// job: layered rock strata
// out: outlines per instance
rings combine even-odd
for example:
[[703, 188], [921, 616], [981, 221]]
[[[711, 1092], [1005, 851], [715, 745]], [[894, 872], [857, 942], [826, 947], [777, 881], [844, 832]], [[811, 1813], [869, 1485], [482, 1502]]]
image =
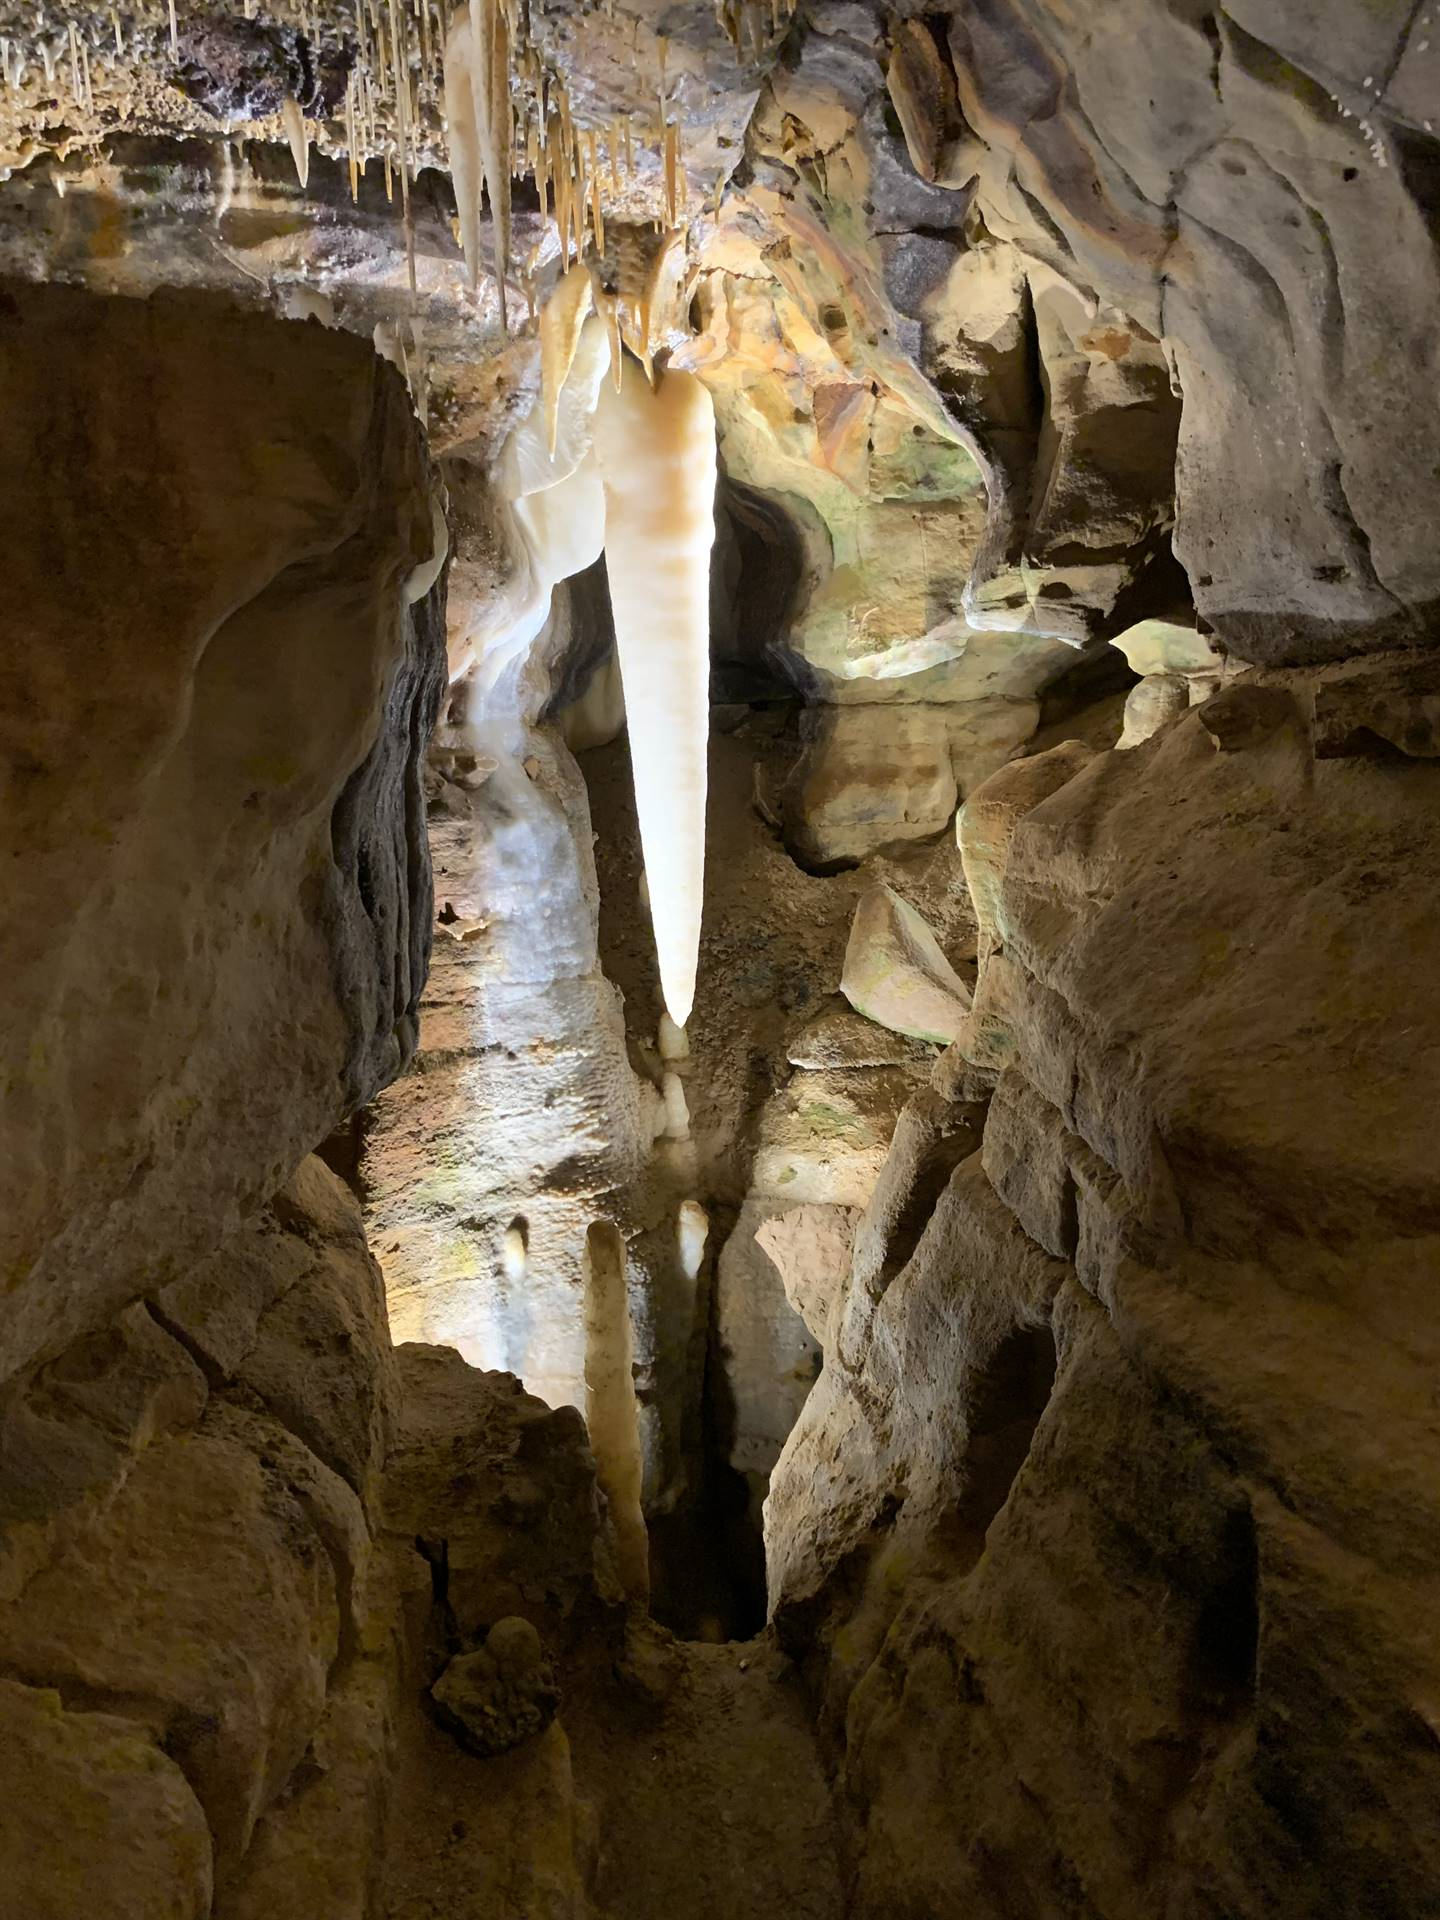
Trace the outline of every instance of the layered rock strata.
[[[766, 1517], [772, 1600], [781, 1636], [811, 1672], [855, 1817], [858, 1913], [1405, 1913], [1435, 1901], [1440, 1863], [1417, 1808], [1437, 1765], [1423, 1705], [1437, 1679], [1423, 1596], [1433, 1584], [1434, 1320], [1428, 1305], [1437, 1201], [1427, 1122], [1436, 1044], [1427, 996], [1404, 986], [1434, 937], [1426, 874], [1436, 846], [1431, 671], [1405, 655], [1336, 670], [1246, 675], [1125, 755], [1059, 748], [1006, 770], [980, 790], [965, 859], [984, 933], [974, 1011], [923, 1109], [900, 1131], [825, 1335], [825, 1367], [773, 1477]], [[959, 1126], [971, 1143], [947, 1177], [939, 1142]]]

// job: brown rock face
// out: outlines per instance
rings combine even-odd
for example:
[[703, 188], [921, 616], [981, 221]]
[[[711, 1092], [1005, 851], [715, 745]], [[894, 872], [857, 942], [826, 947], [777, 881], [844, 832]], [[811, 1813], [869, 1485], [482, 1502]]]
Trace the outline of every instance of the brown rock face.
[[[1434, 678], [1411, 659], [1236, 684], [1133, 751], [1043, 767], [1025, 810], [1003, 770], [986, 867], [990, 927], [967, 1045], [1003, 1064], [978, 1151], [961, 1161], [933, 1210], [898, 1159], [916, 1201], [862, 1219], [851, 1286], [830, 1322], [824, 1371], [773, 1478], [767, 1516], [772, 1596], [782, 1634], [812, 1664], [859, 1816], [858, 1914], [1404, 1915], [1440, 1899], [1440, 1849], [1421, 1807], [1440, 1787], [1440, 1755], [1424, 1717], [1440, 1678], [1428, 1614], [1437, 1576], [1434, 1240], [1440, 1216], [1430, 1119], [1440, 1030], [1428, 989], [1440, 789], [1424, 722]], [[1368, 711], [1411, 746], [1396, 748], [1358, 722]]]
[[169, 1279], [234, 1228], [341, 1116], [396, 1072], [411, 1050], [429, 936], [429, 870], [418, 771], [444, 661], [438, 597], [408, 605], [404, 585], [434, 547], [429, 468], [401, 381], [357, 342], [313, 327], [248, 319], [202, 299], [102, 300], [61, 289], [11, 291], [0, 314], [0, 485], [11, 550], [0, 657], [0, 760], [7, 780], [0, 830], [5, 876], [4, 1176], [0, 1176], [1, 1373]]
[[200, 1810], [180, 1770], [127, 1721], [102, 1713], [66, 1711], [54, 1690], [27, 1688], [5, 1679], [0, 1682], [0, 1767], [7, 1804], [26, 1807], [23, 1833], [18, 1822], [0, 1831], [0, 1863], [11, 1910], [32, 1920], [61, 1920], [80, 1912], [101, 1920], [198, 1920], [211, 1911], [210, 1842]]
[[[0, 1471], [0, 1659], [18, 1684], [6, 1694], [6, 1756], [16, 1779], [39, 1768], [45, 1817], [21, 1847], [18, 1785], [0, 1815], [0, 1852], [25, 1851], [41, 1914], [74, 1912], [92, 1883], [105, 1911], [177, 1916], [208, 1913], [212, 1872], [223, 1902], [242, 1896], [252, 1841], [265, 1842], [313, 1742], [366, 1665], [372, 1533], [363, 1463], [333, 1443], [335, 1386], [315, 1352], [341, 1354], [354, 1401], [373, 1410], [377, 1459], [388, 1431], [391, 1357], [379, 1274], [367, 1255], [353, 1198], [313, 1159], [275, 1201], [162, 1307], [140, 1304], [4, 1386], [0, 1414], [5, 1443]], [[310, 1365], [276, 1373], [277, 1346], [302, 1354], [310, 1342]], [[58, 1822], [73, 1821], [72, 1858], [59, 1847]], [[322, 1455], [351, 1468], [362, 1497]]]

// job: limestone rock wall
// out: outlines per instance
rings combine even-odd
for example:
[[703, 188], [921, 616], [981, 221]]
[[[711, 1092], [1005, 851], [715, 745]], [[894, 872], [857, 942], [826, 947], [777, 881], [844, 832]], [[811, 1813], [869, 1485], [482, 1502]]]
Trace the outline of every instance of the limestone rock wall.
[[[1245, 675], [1129, 753], [1060, 748], [997, 773], [971, 803], [984, 823], [962, 839], [984, 938], [973, 1020], [936, 1072], [936, 1108], [900, 1129], [827, 1331], [824, 1370], [773, 1477], [767, 1517], [772, 1602], [781, 1635], [809, 1668], [854, 1817], [859, 1914], [1413, 1914], [1440, 1898], [1440, 1857], [1421, 1807], [1436, 1790], [1434, 1593], [1436, 1193], [1430, 1121], [1439, 1034], [1423, 976], [1433, 945], [1437, 786], [1430, 665], [1403, 655], [1321, 672]], [[942, 1135], [976, 1126], [981, 1143], [948, 1172]]]
[[[965, 131], [949, 153], [949, 180], [970, 180], [986, 230], [1059, 273], [1082, 304], [1099, 305], [1087, 345], [1105, 355], [1137, 325], [1162, 343], [1182, 400], [1177, 454], [1175, 544], [1200, 612], [1243, 658], [1280, 664], [1411, 640], [1433, 629], [1437, 575], [1427, 507], [1435, 469], [1435, 311], [1440, 285], [1435, 228], [1436, 41], [1406, 0], [1365, 7], [1254, 4], [1212, 12], [1185, 4], [1052, 4], [1050, 0], [977, 0], [947, 9], [938, 64], [954, 69], [953, 109]], [[1126, 324], [1103, 323], [1108, 303]]]
[[380, 1274], [367, 1254], [355, 1200], [320, 1162], [309, 1158], [266, 1210], [190, 1275], [8, 1381], [5, 1388], [0, 1652], [6, 1680], [8, 1805], [29, 1797], [31, 1769], [41, 1769], [38, 1826], [0, 1822], [8, 1894], [25, 1914], [208, 1915], [251, 1912], [243, 1889], [252, 1848], [263, 1858], [276, 1825], [372, 1654], [371, 1549], [379, 1471], [389, 1441], [393, 1402], [392, 1364]]
[[[488, 687], [457, 678], [429, 769], [428, 826], [437, 864], [435, 949], [415, 1070], [388, 1092], [368, 1120], [364, 1168], [369, 1222], [385, 1265], [397, 1338], [452, 1343], [475, 1365], [514, 1371], [551, 1404], [584, 1405], [583, 1255], [588, 1224], [612, 1215], [644, 1166], [660, 1123], [658, 1097], [629, 1065], [621, 998], [600, 967], [593, 834], [584, 780], [556, 725], [541, 722], [571, 636], [570, 593], [563, 587], [545, 632]], [[462, 562], [466, 593], [501, 590], [506, 569], [473, 548]]]
[[557, 1652], [602, 1631], [619, 1595], [593, 1464], [579, 1416], [546, 1408], [507, 1376], [476, 1373], [453, 1350], [391, 1345], [381, 1282], [353, 1195], [312, 1157], [264, 1210], [193, 1273], [7, 1383], [0, 1399], [0, 1724], [4, 1725], [0, 1865], [12, 1910], [32, 1920], [91, 1912], [121, 1920], [359, 1919], [378, 1911], [384, 1886], [434, 1869], [391, 1815], [417, 1751], [455, 1752], [426, 1716], [426, 1694], [452, 1654], [476, 1647], [497, 1618], [527, 1618]]
[[[1374, 5], [1205, 8], [1146, 1], [960, 0], [941, 8], [814, 5], [752, 118], [745, 159], [702, 254], [700, 363], [714, 369], [724, 443], [739, 478], [789, 494], [802, 509], [815, 581], [795, 623], [794, 645], [829, 697], [874, 701], [896, 671], [934, 674], [924, 698], [1026, 693], [1043, 684], [1054, 643], [1112, 635], [1137, 618], [1190, 604], [1241, 658], [1280, 665], [1412, 641], [1433, 630], [1436, 583], [1428, 510], [1435, 467], [1436, 147], [1437, 41], [1407, 0]], [[980, 529], [968, 449], [984, 475], [989, 521]]]
[[0, 822], [6, 884], [0, 939], [6, 990], [0, 1264], [6, 1295], [0, 1373], [51, 1351], [192, 1267], [280, 1185], [300, 1157], [409, 1058], [429, 941], [429, 861], [418, 778], [442, 674], [441, 589], [411, 605], [405, 585], [435, 551], [430, 472], [401, 380], [360, 343], [313, 326], [256, 320], [195, 296], [106, 301], [60, 288], [11, 288], [0, 312], [0, 488], [10, 547], [0, 659], [0, 746], [7, 786]]
[[17, 1915], [255, 1919], [287, 1910], [354, 1920], [369, 1900], [395, 1685], [398, 1610], [375, 1548], [395, 1400], [384, 1292], [352, 1195], [310, 1151], [412, 1053], [432, 915], [420, 769], [444, 674], [443, 571], [434, 476], [402, 380], [364, 345], [317, 327], [256, 319], [193, 295], [134, 301], [15, 286], [0, 296], [0, 488], [12, 543], [0, 664], [5, 889], [0, 920], [8, 1015], [0, 1045], [0, 1235], [6, 1308], [0, 1340], [0, 1640], [4, 1721], [0, 1880]]

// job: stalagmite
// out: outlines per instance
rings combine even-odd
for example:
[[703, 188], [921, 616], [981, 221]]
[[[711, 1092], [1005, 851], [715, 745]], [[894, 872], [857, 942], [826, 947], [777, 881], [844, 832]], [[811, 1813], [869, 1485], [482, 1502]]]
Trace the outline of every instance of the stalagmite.
[[303, 115], [298, 102], [292, 95], [285, 95], [281, 108], [281, 120], [293, 158], [299, 183], [303, 191], [308, 184], [309, 151], [308, 138]]
[[663, 1138], [682, 1143], [690, 1139], [690, 1117], [683, 1082], [678, 1072], [670, 1071], [663, 1074], [662, 1085], [665, 1124]]
[[586, 1418], [599, 1482], [606, 1496], [615, 1530], [617, 1570], [628, 1594], [643, 1599], [649, 1592], [648, 1539], [641, 1503], [643, 1469], [639, 1433], [639, 1409], [633, 1379], [633, 1343], [627, 1290], [625, 1244], [618, 1228], [611, 1222], [597, 1222], [588, 1228], [584, 1265]]
[[685, 1200], [679, 1207], [677, 1221], [677, 1239], [682, 1269], [687, 1279], [693, 1280], [698, 1277], [704, 1258], [709, 1232], [709, 1217], [703, 1206], [695, 1200]]
[[652, 390], [638, 364], [626, 362], [619, 394], [605, 387], [596, 405], [595, 444], [605, 488], [607, 566], [627, 712], [638, 813], [665, 1008], [678, 1026], [686, 1025], [693, 1002], [703, 896], [709, 660], [709, 564], [714, 535], [715, 429], [711, 396], [695, 375], [667, 370]]
[[506, 1229], [502, 1241], [502, 1266], [508, 1280], [517, 1285], [525, 1280], [528, 1264], [528, 1230], [526, 1220], [516, 1217]]
[[540, 321], [542, 398], [547, 447], [551, 457], [555, 455], [561, 390], [573, 364], [584, 321], [591, 305], [591, 282], [588, 270], [582, 265], [576, 265], [563, 275], [543, 309]]

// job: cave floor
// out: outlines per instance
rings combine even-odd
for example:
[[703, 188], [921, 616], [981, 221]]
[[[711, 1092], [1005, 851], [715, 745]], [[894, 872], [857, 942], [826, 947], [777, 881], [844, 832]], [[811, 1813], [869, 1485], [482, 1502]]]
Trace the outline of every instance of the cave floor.
[[404, 1728], [381, 1911], [387, 1920], [695, 1920], [836, 1920], [845, 1906], [832, 1801], [798, 1683], [768, 1639], [720, 1645], [676, 1642], [652, 1628], [628, 1658], [565, 1701], [559, 1722], [529, 1747], [490, 1760], [467, 1756], [414, 1706]]

